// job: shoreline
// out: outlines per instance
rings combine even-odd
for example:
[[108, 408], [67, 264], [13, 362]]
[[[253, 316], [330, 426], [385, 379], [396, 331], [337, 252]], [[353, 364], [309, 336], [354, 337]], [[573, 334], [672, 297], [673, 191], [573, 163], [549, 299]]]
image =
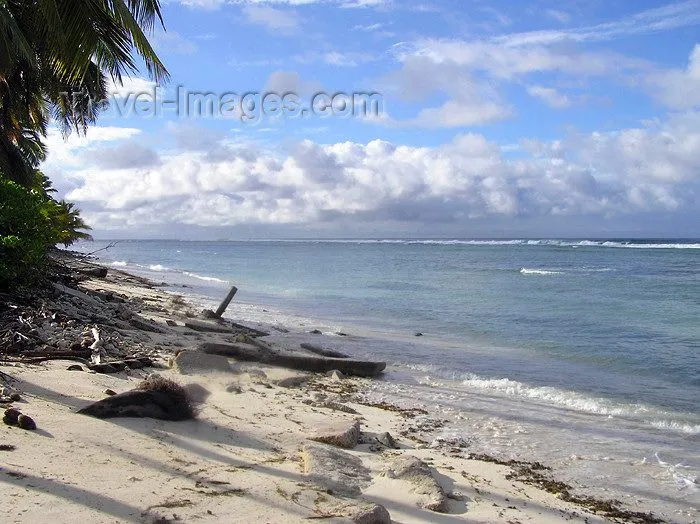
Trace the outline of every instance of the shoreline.
[[[156, 369], [132, 369], [109, 375], [66, 371], [69, 362], [52, 361], [34, 365], [2, 363], [2, 371], [13, 378], [24, 399], [19, 406], [35, 418], [40, 431], [29, 432], [3, 425], [2, 443], [16, 448], [2, 453], [8, 465], [0, 470], [7, 496], [2, 512], [11, 522], [57, 520], [70, 512], [71, 520], [147, 522], [236, 521], [302, 522], [315, 517], [341, 522], [362, 505], [383, 504], [396, 522], [489, 522], [510, 521], [559, 522], [564, 521], [603, 522], [602, 513], [622, 521], [654, 522], [652, 517], [581, 495], [553, 478], [535, 463], [510, 463], [488, 456], [472, 456], [465, 441], [434, 441], [431, 434], [444, 423], [438, 413], [423, 412], [424, 408], [366, 401], [373, 379], [327, 377], [287, 371], [260, 364], [234, 363], [231, 373], [180, 374], [166, 365], [176, 352], [222, 336], [195, 332], [180, 325], [194, 307], [155, 283], [109, 266], [107, 278], [90, 277], [79, 285], [90, 297], [122, 297], [121, 305], [145, 318], [158, 332], [133, 325], [114, 329], [122, 332], [120, 343], [149, 356], [160, 366]], [[104, 421], [74, 414], [74, 410], [102, 397], [105, 387], [120, 392], [131, 388], [151, 371], [206, 392], [196, 421], [166, 422], [149, 419], [115, 419]], [[360, 461], [367, 477], [353, 497], [330, 494], [324, 480], [304, 469], [304, 450], [311, 435], [326, 424], [349, 424], [359, 417], [364, 435], [390, 433], [400, 446], [397, 450], [371, 441], [344, 452]], [[422, 460], [445, 495], [445, 514], [417, 507], [424, 496], [410, 481], [385, 474], [397, 460], [411, 456]], [[274, 343], [283, 344], [285, 333], [275, 332]], [[661, 515], [671, 521], [679, 516]], [[299, 344], [292, 336], [288, 344]]]

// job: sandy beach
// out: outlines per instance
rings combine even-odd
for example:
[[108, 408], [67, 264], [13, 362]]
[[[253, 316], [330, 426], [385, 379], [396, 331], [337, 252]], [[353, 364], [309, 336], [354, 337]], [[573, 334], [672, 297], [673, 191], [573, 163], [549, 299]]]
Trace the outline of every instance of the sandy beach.
[[[44, 338], [62, 333], [63, 340], [54, 347], [70, 349], [94, 326], [99, 326], [106, 362], [136, 355], [152, 359], [153, 366], [131, 367], [112, 373], [99, 373], [67, 360], [49, 360], [32, 363], [20, 362], [20, 355], [5, 359], [0, 367], [3, 383], [22, 398], [10, 404], [34, 419], [38, 429], [30, 431], [6, 424], [1, 425], [0, 478], [4, 495], [0, 512], [2, 522], [192, 522], [414, 522], [657, 522], [653, 516], [585, 496], [552, 478], [545, 465], [536, 463], [500, 462], [488, 456], [473, 456], [463, 440], [435, 440], [430, 435], [441, 423], [440, 414], [417, 408], [365, 402], [363, 393], [376, 378], [349, 377], [338, 373], [309, 373], [192, 352], [200, 344], [241, 340], [233, 325], [217, 333], [197, 331], [184, 324], [199, 313], [194, 305], [143, 279], [110, 268], [106, 277], [84, 277], [76, 289], [62, 290], [52, 303], [64, 307], [58, 318], [49, 310], [44, 318], [28, 319]], [[102, 420], [75, 412], [111, 393], [127, 392], [154, 373], [183, 385], [197, 403], [198, 413], [194, 420], [178, 421], [122, 417]], [[275, 330], [275, 347], [301, 352], [297, 339]], [[85, 308], [100, 312], [95, 318], [85, 318]], [[270, 326], [254, 325], [255, 330], [273, 331]]]

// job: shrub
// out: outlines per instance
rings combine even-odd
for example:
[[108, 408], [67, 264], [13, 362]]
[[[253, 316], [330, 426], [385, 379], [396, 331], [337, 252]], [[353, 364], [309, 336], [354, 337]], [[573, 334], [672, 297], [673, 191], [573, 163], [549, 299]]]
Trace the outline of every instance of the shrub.
[[56, 243], [48, 215], [49, 211], [44, 198], [38, 193], [23, 187], [5, 178], [0, 175], [0, 290], [31, 282], [39, 278], [46, 265], [46, 249]]

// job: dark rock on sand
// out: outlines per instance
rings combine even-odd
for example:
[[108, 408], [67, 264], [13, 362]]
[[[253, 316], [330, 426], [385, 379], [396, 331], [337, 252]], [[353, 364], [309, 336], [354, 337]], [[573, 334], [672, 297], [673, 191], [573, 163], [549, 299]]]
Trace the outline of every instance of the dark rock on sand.
[[89, 405], [77, 412], [99, 418], [128, 417], [151, 418], [176, 421], [191, 419], [196, 415], [195, 410], [189, 395], [183, 387], [172, 381], [155, 376], [144, 381], [137, 389], [112, 396]]
[[117, 394], [114, 390], [110, 389], [105, 389], [103, 392], [103, 394], [110, 396], [113, 396]]
[[322, 334], [322, 331], [318, 330], [319, 329], [315, 329], [313, 330], [312, 330], [308, 333], [314, 334], [318, 334], [316, 335]]
[[17, 424], [18, 419], [21, 413], [20, 411], [15, 408], [10, 408], [5, 410], [3, 420], [4, 424], [12, 425]]
[[414, 336], [419, 337], [423, 336], [423, 333], [419, 332], [416, 332], [414, 335]]
[[70, 371], [84, 371], [83, 367], [82, 366], [77, 364], [73, 364], [73, 365], [68, 366], [67, 370]]
[[28, 416], [23, 414], [19, 414], [17, 421], [17, 425], [21, 428], [27, 430], [34, 430], [37, 428], [36, 424], [34, 420]]
[[111, 373], [115, 373], [120, 370], [113, 365], [105, 363], [106, 364], [96, 364], [91, 366], [90, 369], [98, 373], [110, 374]]

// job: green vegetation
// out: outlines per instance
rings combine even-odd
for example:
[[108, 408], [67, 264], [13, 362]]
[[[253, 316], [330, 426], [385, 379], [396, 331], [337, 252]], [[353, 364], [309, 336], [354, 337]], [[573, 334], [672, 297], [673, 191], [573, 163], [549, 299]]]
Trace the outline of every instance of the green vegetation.
[[59, 243], [68, 246], [76, 240], [90, 236], [81, 230], [88, 229], [73, 204], [53, 199], [51, 184], [37, 169], [46, 156], [44, 140], [51, 119], [65, 133], [85, 131], [107, 105], [108, 79], [121, 82], [122, 76], [137, 72], [136, 56], [142, 59], [150, 76], [158, 81], [167, 80], [168, 73], [148, 41], [146, 34], [152, 31], [156, 22], [163, 24], [159, 0], [0, 0], [0, 150], [0, 288], [34, 280], [44, 267], [47, 248]]

